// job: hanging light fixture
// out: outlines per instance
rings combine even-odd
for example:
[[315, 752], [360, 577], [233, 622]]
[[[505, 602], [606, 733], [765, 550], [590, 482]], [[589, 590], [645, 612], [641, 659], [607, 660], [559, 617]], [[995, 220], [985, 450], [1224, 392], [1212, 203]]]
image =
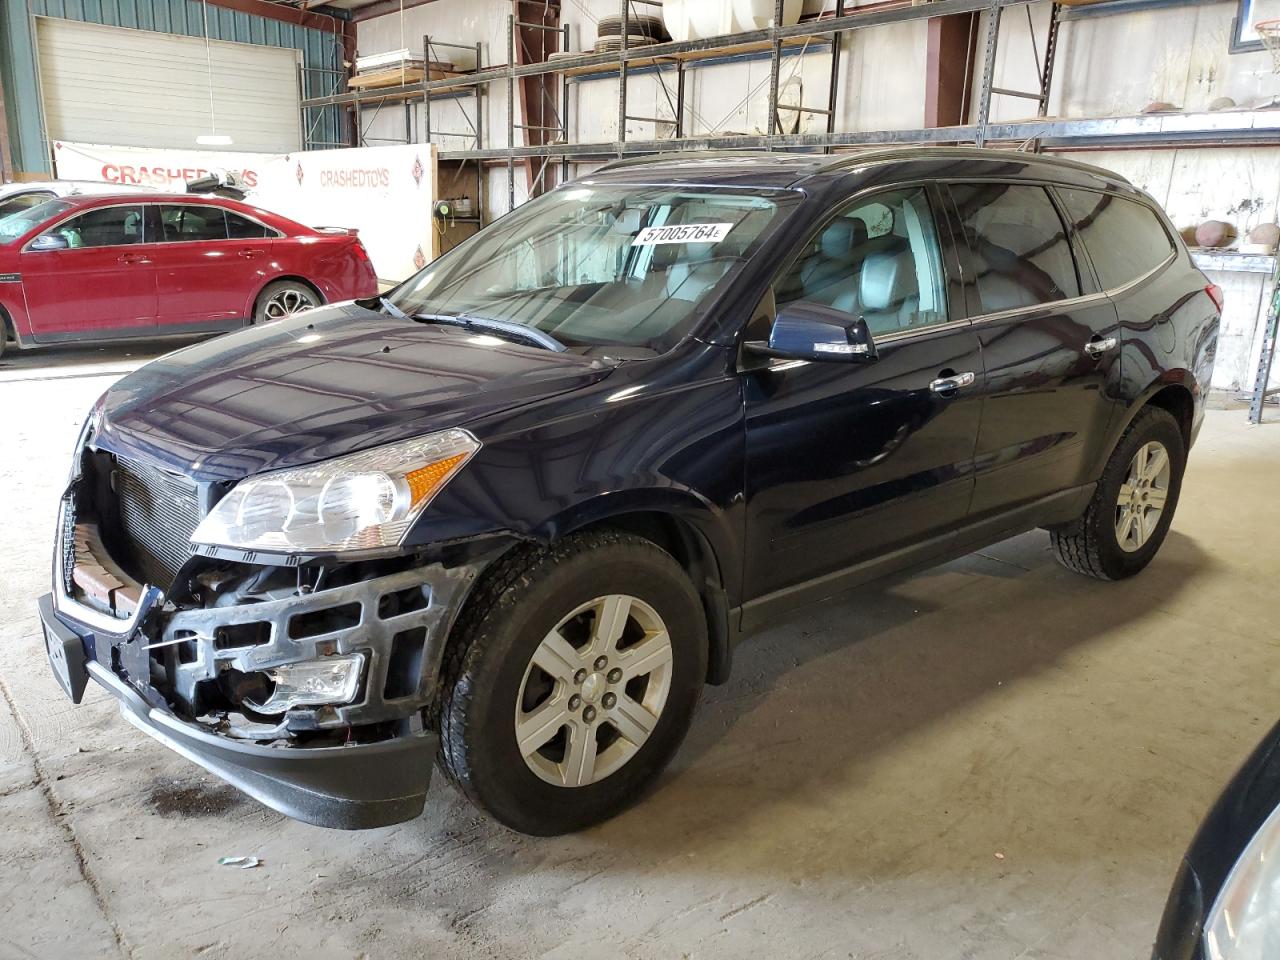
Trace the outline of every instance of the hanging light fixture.
[[204, 34], [206, 49], [206, 59], [208, 74], [210, 117], [210, 134], [198, 135], [196, 139], [197, 144], [204, 146], [229, 146], [234, 142], [229, 135], [219, 135], [216, 130], [216, 117], [214, 91], [213, 71], [208, 23], [207, 0], [202, 0], [202, 7]]

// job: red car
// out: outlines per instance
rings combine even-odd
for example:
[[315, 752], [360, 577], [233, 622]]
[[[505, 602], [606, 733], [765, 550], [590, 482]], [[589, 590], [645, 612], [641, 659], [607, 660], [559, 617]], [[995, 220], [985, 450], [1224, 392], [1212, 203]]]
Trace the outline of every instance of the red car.
[[0, 354], [9, 339], [22, 348], [71, 341], [198, 335], [274, 320], [320, 304], [377, 294], [377, 281], [371, 261], [353, 231], [314, 229], [238, 201], [211, 196], [124, 193], [55, 198], [0, 219]]

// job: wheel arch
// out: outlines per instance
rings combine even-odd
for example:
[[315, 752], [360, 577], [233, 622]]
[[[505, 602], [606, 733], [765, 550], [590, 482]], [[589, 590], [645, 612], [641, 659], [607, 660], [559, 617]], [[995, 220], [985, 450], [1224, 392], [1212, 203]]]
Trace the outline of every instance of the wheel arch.
[[1111, 441], [1107, 450], [1107, 457], [1131, 423], [1143, 409], [1152, 406], [1168, 411], [1177, 421], [1188, 450], [1193, 440], [1197, 392], [1194, 385], [1195, 381], [1189, 371], [1178, 370], [1169, 372], [1149, 385], [1125, 411], [1124, 415], [1111, 431]]
[[1177, 421], [1187, 449], [1191, 447], [1195, 409], [1195, 399], [1190, 389], [1183, 384], [1169, 384], [1159, 388], [1147, 400], [1144, 406], [1154, 406], [1165, 410], [1171, 414]]
[[249, 305], [249, 317], [255, 316], [258, 304], [263, 294], [272, 284], [284, 281], [297, 282], [307, 287], [315, 293], [321, 306], [325, 305], [328, 300], [319, 286], [313, 281], [299, 274], [286, 273], [273, 276], [266, 280], [256, 289]]
[[708, 625], [708, 683], [721, 684], [728, 679], [732, 661], [732, 645], [730, 639], [730, 602], [726, 583], [731, 583], [732, 569], [726, 562], [732, 551], [723, 532], [722, 518], [706, 503], [688, 492], [666, 491], [654, 497], [619, 494], [592, 500], [540, 528], [538, 539], [551, 542], [572, 534], [602, 529], [620, 530], [648, 540], [672, 555], [689, 574], [692, 583], [701, 598]]

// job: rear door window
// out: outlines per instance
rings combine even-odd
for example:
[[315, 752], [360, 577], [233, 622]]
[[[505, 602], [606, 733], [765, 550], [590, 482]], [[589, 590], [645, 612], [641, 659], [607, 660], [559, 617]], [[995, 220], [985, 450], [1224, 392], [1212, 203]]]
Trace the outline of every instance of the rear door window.
[[160, 207], [160, 223], [163, 242], [179, 242], [225, 240], [228, 236], [223, 210], [218, 207], [203, 205], [165, 205]]
[[1163, 263], [1175, 250], [1173, 242], [1156, 212], [1143, 203], [1100, 192], [1058, 187], [1057, 191], [1097, 273], [1102, 289], [1113, 289], [1137, 279]]
[[978, 302], [970, 306], [973, 314], [986, 314], [1041, 305], [1080, 296], [1081, 292], [1076, 267], [1064, 223], [1045, 188], [1035, 185], [986, 182], [950, 186], [965, 240], [962, 250], [966, 280], [973, 284]]

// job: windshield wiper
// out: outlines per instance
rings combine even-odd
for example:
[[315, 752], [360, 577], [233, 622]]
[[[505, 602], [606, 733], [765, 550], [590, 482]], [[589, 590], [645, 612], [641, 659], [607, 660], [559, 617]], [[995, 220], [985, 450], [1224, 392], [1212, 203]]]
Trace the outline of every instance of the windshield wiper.
[[387, 297], [379, 295], [375, 295], [369, 298], [359, 299], [353, 301], [359, 306], [372, 310], [381, 309], [397, 319], [411, 319]]
[[456, 315], [423, 313], [412, 315], [411, 320], [427, 323], [438, 323], [460, 327], [464, 329], [491, 332], [506, 338], [532, 344], [556, 352], [564, 352], [568, 349], [566, 345], [548, 333], [538, 329], [510, 321], [460, 314]]

